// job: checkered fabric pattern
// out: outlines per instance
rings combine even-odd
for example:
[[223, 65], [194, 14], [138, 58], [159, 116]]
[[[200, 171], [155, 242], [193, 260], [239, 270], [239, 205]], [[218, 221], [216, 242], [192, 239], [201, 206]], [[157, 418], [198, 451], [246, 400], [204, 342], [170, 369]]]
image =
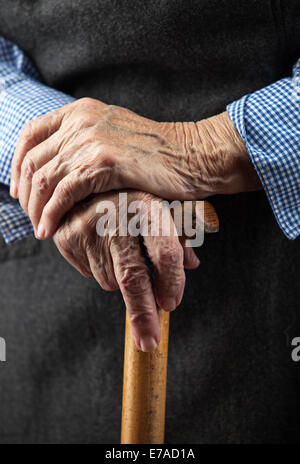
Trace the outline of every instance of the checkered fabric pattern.
[[[279, 225], [288, 237], [294, 239], [300, 232], [300, 160], [299, 137], [300, 65], [300, 59], [295, 66], [293, 78], [284, 79], [228, 105], [227, 109], [229, 114], [245, 142], [248, 152], [262, 182]], [[72, 97], [43, 85], [37, 72], [30, 61], [18, 47], [0, 36], [0, 230], [6, 243], [10, 244], [33, 233], [31, 222], [21, 208], [18, 202], [9, 196], [8, 188], [10, 181], [11, 162], [21, 128], [28, 121], [58, 108], [74, 100]]]
[[0, 231], [6, 243], [10, 244], [33, 233], [33, 228], [31, 222], [16, 200], [12, 199], [9, 195], [8, 187], [10, 182], [10, 176], [11, 162], [21, 129], [26, 122], [56, 109], [74, 100], [72, 97], [41, 84], [38, 73], [30, 61], [18, 47], [10, 42], [0, 37]]
[[293, 77], [281, 80], [263, 89], [243, 97], [227, 106], [227, 111], [244, 141], [248, 152], [261, 181], [279, 225], [288, 238], [295, 239], [300, 233], [300, 103], [300, 58], [293, 69]]

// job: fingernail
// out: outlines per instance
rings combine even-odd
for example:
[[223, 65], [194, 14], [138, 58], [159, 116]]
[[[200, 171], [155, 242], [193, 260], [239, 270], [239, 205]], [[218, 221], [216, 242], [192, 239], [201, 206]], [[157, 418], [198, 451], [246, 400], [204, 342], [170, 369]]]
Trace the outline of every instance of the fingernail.
[[14, 198], [16, 198], [17, 197], [18, 191], [16, 183], [12, 180], [10, 186], [10, 195]]
[[164, 302], [163, 309], [170, 311], [172, 311], [176, 308], [177, 304], [176, 299], [172, 297], [168, 298], [166, 298], [162, 301]]
[[37, 238], [39, 239], [43, 239], [45, 236], [46, 232], [44, 226], [41, 224], [39, 224], [37, 231]]
[[143, 352], [148, 352], [153, 350], [156, 349], [157, 345], [157, 343], [155, 339], [153, 337], [149, 336], [145, 336], [140, 339], [140, 343], [141, 349]]

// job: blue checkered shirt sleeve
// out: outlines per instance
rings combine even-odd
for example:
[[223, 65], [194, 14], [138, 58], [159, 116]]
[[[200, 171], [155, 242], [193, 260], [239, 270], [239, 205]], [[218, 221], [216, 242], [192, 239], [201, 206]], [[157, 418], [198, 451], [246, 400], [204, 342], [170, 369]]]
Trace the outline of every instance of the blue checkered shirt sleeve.
[[26, 122], [56, 109], [74, 100], [72, 97], [43, 85], [37, 71], [19, 47], [5, 39], [0, 37], [0, 231], [6, 243], [10, 244], [33, 233], [32, 224], [16, 200], [12, 199], [9, 195], [8, 187], [10, 183], [11, 162], [21, 129]]
[[[258, 173], [279, 225], [287, 236], [292, 239], [300, 234], [300, 157], [299, 116], [300, 86], [300, 59], [294, 67], [293, 77], [284, 79], [228, 105], [227, 110], [245, 143], [250, 157]], [[0, 36], [0, 231], [8, 244], [34, 233], [31, 222], [21, 208], [18, 202], [10, 197], [8, 191], [11, 163], [21, 128], [28, 121], [60, 107], [74, 100], [72, 97], [42, 84], [38, 73], [20, 48]]]
[[300, 234], [300, 113], [299, 109], [300, 101], [300, 58], [294, 66], [292, 77], [281, 80], [252, 94], [246, 95], [227, 106], [227, 110], [232, 120], [244, 141], [248, 152], [264, 188], [277, 221], [286, 236], [292, 240]]

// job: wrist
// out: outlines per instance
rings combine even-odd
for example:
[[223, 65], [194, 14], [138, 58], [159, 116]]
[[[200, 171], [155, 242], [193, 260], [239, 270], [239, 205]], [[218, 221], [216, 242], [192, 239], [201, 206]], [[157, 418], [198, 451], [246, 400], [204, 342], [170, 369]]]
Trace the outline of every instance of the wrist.
[[[199, 169], [199, 184], [208, 183], [213, 194], [232, 194], [247, 191], [260, 190], [262, 187], [254, 167], [251, 161], [242, 138], [235, 127], [227, 112], [226, 111], [217, 115], [193, 124], [195, 124], [197, 134], [198, 142], [197, 156]], [[203, 187], [204, 186], [200, 186], [200, 191]]]

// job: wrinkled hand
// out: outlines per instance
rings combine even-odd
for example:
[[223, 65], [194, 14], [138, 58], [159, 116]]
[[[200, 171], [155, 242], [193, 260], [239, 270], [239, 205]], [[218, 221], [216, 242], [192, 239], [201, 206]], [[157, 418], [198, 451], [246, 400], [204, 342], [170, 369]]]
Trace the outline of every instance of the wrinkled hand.
[[12, 164], [11, 193], [14, 198], [18, 196], [22, 207], [29, 215], [38, 238], [45, 239], [53, 235], [61, 218], [72, 206], [92, 193], [105, 192], [115, 189], [130, 188], [146, 191], [167, 199], [194, 199], [203, 198], [218, 193], [235, 193], [241, 191], [257, 189], [260, 185], [242, 140], [226, 112], [214, 117], [195, 123], [160, 123], [141, 117], [129, 110], [115, 106], [110, 106], [96, 100], [84, 98], [28, 123], [22, 131]]
[[[127, 236], [118, 236], [119, 222], [116, 222], [116, 235], [100, 236], [96, 230], [97, 222], [102, 215], [99, 211], [99, 206], [105, 206], [106, 221], [110, 220], [115, 212], [119, 215], [118, 193], [99, 194], [73, 207], [65, 217], [54, 236], [55, 243], [61, 253], [67, 261], [86, 277], [94, 277], [103, 289], [110, 291], [120, 289], [122, 293], [130, 319], [134, 338], [138, 347], [144, 351], [152, 351], [160, 341], [160, 329], [157, 311], [157, 304], [166, 310], [171, 311], [180, 303], [183, 293], [185, 282], [184, 266], [191, 269], [196, 268], [200, 262], [191, 248], [182, 247], [177, 236], [144, 236], [143, 241], [152, 265], [154, 276], [152, 280], [141, 247], [141, 237]], [[135, 201], [142, 201], [148, 211], [153, 198], [152, 194], [130, 191], [128, 195], [128, 202]], [[151, 216], [147, 212], [146, 216], [150, 223]], [[111, 208], [106, 202], [111, 201]]]

